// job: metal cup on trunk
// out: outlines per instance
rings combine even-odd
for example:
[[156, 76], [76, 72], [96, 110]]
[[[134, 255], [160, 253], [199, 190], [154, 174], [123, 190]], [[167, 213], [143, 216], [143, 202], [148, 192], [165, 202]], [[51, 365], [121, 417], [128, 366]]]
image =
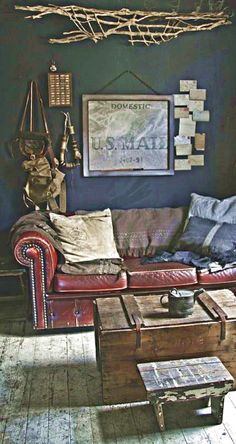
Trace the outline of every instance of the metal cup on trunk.
[[[170, 317], [186, 317], [192, 314], [193, 312], [195, 301], [197, 296], [205, 290], [203, 288], [194, 291], [190, 290], [177, 290], [176, 288], [172, 288], [168, 294], [161, 295], [160, 301], [162, 306], [168, 309]], [[162, 302], [165, 297], [169, 298], [167, 302]]]

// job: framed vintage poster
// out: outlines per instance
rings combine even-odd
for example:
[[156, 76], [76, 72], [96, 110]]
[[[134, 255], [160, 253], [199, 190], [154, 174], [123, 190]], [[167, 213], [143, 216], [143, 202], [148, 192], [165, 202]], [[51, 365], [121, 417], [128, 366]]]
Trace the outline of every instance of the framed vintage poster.
[[169, 175], [174, 174], [174, 123], [173, 96], [141, 95], [83, 95], [83, 170], [84, 176], [125, 175]]

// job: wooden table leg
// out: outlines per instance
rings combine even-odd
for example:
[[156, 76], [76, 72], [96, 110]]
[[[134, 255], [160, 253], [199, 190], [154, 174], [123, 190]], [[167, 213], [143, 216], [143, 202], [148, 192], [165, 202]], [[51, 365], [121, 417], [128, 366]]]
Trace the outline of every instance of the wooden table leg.
[[162, 404], [163, 403], [157, 402], [156, 403], [152, 405], [154, 405], [154, 409], [157, 419], [160, 429], [160, 431], [165, 431], [165, 427], [164, 416]]
[[222, 423], [223, 417], [224, 398], [224, 396], [212, 396], [211, 399], [211, 408], [212, 414], [217, 421], [218, 424]]

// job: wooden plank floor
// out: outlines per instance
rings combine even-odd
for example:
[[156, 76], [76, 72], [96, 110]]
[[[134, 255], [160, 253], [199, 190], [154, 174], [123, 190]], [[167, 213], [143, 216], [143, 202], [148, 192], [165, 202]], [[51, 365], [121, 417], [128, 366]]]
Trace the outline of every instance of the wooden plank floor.
[[236, 392], [232, 392], [226, 396], [223, 424], [215, 426], [194, 426], [189, 422], [187, 428], [180, 424], [183, 419], [190, 419], [189, 413], [178, 408], [170, 413], [170, 427], [168, 431], [160, 433], [151, 407], [146, 402], [122, 405], [104, 406], [102, 402], [100, 375], [96, 367], [95, 354], [94, 333], [90, 331], [81, 333], [59, 334], [37, 334], [32, 331], [30, 323], [25, 321], [0, 322], [0, 353], [1, 359], [0, 384], [1, 409], [0, 442], [6, 444], [87, 444], [112, 443], [133, 444], [160, 444], [197, 444], [229, 444], [236, 443]]

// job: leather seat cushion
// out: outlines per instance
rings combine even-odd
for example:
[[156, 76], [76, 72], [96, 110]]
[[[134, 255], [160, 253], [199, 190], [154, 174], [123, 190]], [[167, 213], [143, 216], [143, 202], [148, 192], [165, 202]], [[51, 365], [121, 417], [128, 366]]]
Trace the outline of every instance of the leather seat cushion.
[[198, 283], [197, 277], [196, 268], [192, 266], [182, 264], [175, 262], [167, 262], [147, 264], [140, 264], [140, 258], [125, 258], [125, 264], [127, 268], [128, 280], [128, 284], [129, 288], [155, 288], [176, 287], [192, 285]]
[[103, 292], [117, 290], [122, 290], [127, 288], [127, 277], [126, 272], [122, 272], [118, 275], [111, 274], [79, 275], [73, 275], [58, 273], [55, 274], [54, 283], [54, 290], [57, 292]]
[[236, 285], [236, 267], [232, 268], [230, 268], [214, 273], [198, 274], [198, 280], [199, 284], [205, 285], [206, 284], [213, 284], [217, 285], [218, 284], [231, 283], [235, 283]]

